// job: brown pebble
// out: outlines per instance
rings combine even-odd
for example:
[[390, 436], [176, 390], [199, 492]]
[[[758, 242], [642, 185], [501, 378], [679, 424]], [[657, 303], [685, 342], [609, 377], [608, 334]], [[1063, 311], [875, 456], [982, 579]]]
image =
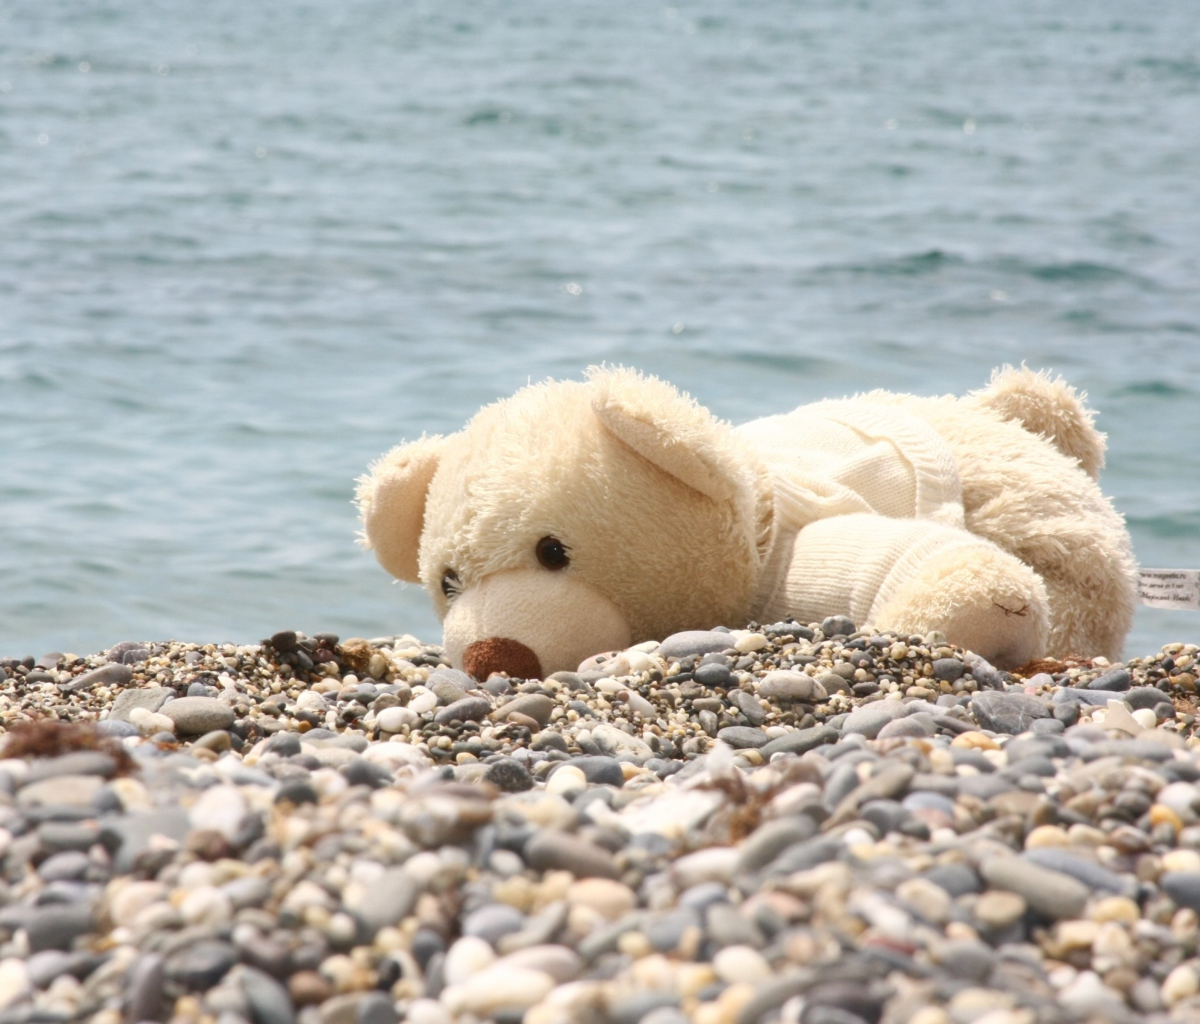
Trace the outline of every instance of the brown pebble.
[[307, 970], [298, 972], [292, 975], [288, 982], [288, 989], [293, 1001], [297, 1006], [318, 1005], [332, 996], [333, 990], [329, 981], [316, 971]]

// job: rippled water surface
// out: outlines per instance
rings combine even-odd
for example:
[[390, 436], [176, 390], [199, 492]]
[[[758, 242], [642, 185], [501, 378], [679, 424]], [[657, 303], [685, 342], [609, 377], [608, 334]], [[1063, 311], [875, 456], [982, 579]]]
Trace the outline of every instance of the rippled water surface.
[[[543, 376], [573, 377], [598, 360], [635, 365], [665, 376], [734, 421], [873, 386], [932, 393], [976, 388], [1003, 361], [1055, 368], [1089, 393], [1112, 444], [1103, 483], [1129, 521], [1143, 565], [1200, 567], [1200, 150], [1196, 143], [1200, 9], [1192, 0], [1156, 4], [960, 3], [441, 3], [320, 0], [290, 3], [0, 0], [0, 653], [87, 652], [130, 637], [252, 641], [277, 628], [439, 635], [422, 591], [396, 586], [354, 544], [353, 477], [397, 440], [458, 428], [478, 406]], [[1200, 635], [1200, 613], [1141, 610], [1127, 654]]]

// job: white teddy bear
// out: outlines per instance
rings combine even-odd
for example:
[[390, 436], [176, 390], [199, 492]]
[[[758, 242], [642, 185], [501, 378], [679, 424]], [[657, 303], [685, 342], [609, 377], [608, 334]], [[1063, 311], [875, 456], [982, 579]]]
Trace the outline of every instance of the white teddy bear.
[[818, 403], [732, 428], [662, 381], [623, 369], [592, 368], [586, 381], [536, 384], [480, 411], [461, 432], [398, 446], [376, 463], [358, 487], [366, 542], [391, 575], [426, 586], [444, 623], [446, 651], [454, 664], [483, 680], [494, 671], [530, 679], [577, 666], [589, 656], [684, 630], [794, 617], [802, 623], [845, 614], [862, 628], [924, 634], [934, 629], [1004, 668], [1044, 656], [1119, 656], [1135, 602], [1135, 569], [1125, 524], [1095, 483], [1105, 446], [1080, 398], [1064, 382], [1023, 369], [998, 370], [988, 387], [965, 398], [926, 398], [882, 392]]

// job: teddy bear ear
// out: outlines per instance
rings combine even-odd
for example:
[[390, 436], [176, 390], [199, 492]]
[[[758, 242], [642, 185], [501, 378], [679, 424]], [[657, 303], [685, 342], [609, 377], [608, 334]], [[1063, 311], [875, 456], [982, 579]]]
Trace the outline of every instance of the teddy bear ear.
[[407, 582], [419, 583], [418, 550], [424, 523], [426, 502], [430, 483], [439, 466], [446, 439], [440, 436], [432, 436], [394, 448], [371, 466], [369, 473], [358, 480], [357, 499], [363, 522], [361, 542], [366, 549], [374, 551], [379, 562], [392, 575]]
[[592, 367], [587, 373], [593, 390], [592, 408], [605, 427], [636, 452], [685, 484], [719, 502], [738, 497], [744, 473], [735, 452], [729, 429], [704, 408], [663, 381], [623, 368]]

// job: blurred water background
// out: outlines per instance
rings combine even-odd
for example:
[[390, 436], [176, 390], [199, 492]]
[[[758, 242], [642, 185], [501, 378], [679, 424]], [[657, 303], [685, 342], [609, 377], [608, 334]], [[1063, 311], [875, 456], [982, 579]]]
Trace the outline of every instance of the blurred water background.
[[[255, 640], [280, 628], [441, 636], [422, 590], [395, 585], [354, 543], [353, 478], [396, 441], [456, 429], [482, 404], [546, 376], [577, 377], [593, 361], [632, 364], [668, 378], [732, 421], [877, 386], [931, 394], [979, 387], [1005, 361], [1054, 369], [1088, 392], [1112, 445], [1103, 484], [1129, 522], [1143, 566], [1200, 567], [1200, 153], [1196, 132], [1199, 8], [1195, 3], [917, 2], [478, 2], [96, 0], [0, 0], [0, 654], [86, 653], [125, 639]], [[1200, 640], [1200, 614], [1141, 609], [1126, 654], [1146, 654], [1168, 640]]]

